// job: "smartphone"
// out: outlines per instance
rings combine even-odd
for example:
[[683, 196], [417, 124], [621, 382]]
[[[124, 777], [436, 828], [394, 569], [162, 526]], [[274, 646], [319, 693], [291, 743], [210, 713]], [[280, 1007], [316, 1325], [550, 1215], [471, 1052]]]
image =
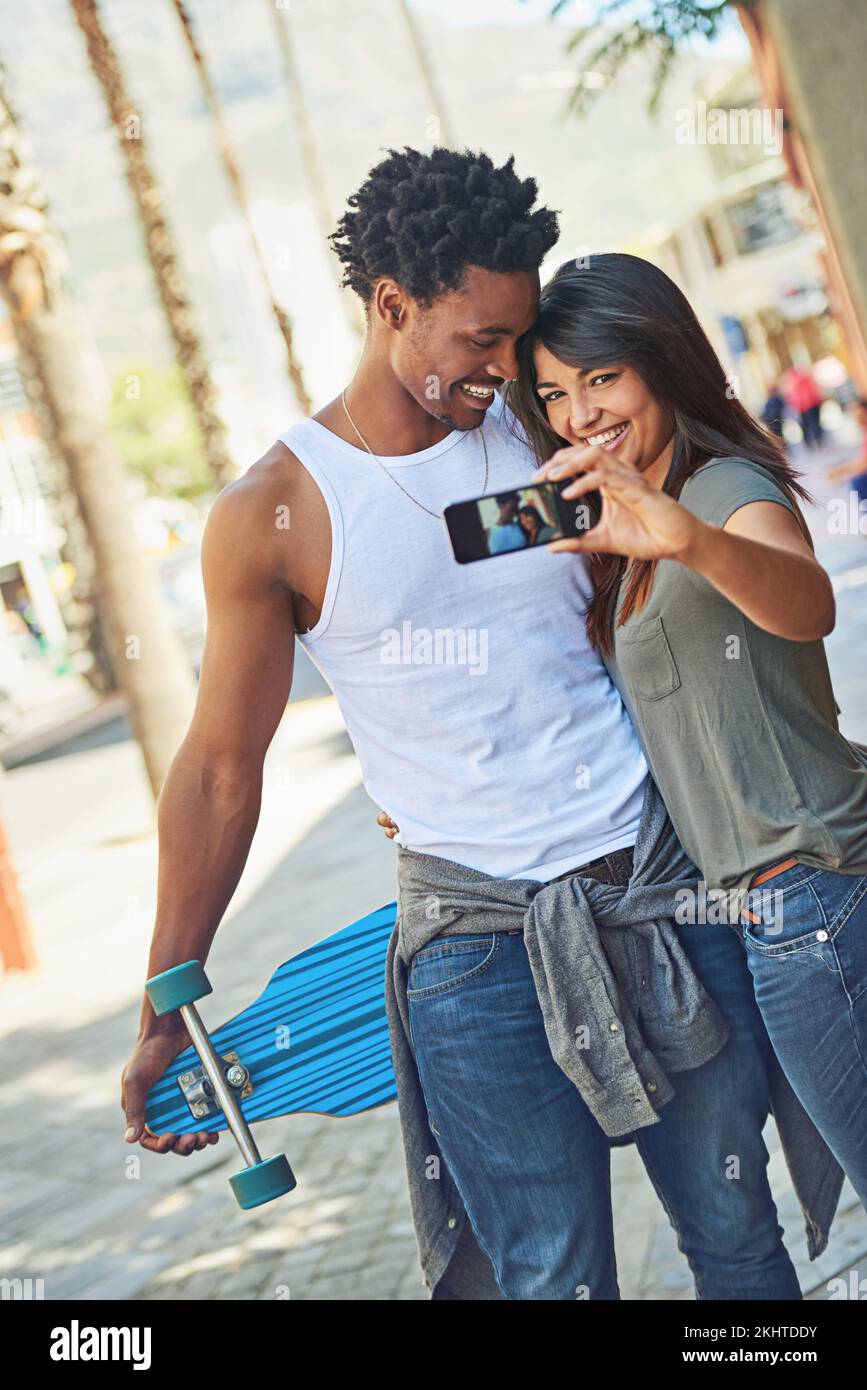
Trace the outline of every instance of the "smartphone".
[[445, 508], [444, 515], [455, 558], [461, 564], [543, 546], [550, 541], [583, 534], [597, 523], [600, 507], [598, 493], [593, 492], [575, 499], [565, 500], [559, 493], [574, 480], [570, 478], [559, 482], [541, 482], [455, 503]]

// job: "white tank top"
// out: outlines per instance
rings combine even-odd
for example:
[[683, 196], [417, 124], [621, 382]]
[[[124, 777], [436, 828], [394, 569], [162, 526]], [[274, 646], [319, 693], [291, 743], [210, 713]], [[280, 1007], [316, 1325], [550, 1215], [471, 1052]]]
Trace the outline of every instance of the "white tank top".
[[[433, 511], [483, 492], [484, 464], [481, 430], [454, 431], [436, 445], [411, 455], [384, 457], [389, 477], [367, 452], [348, 443], [314, 420], [305, 419], [280, 436], [321, 489], [332, 523], [332, 556], [320, 621], [299, 639], [337, 698], [371, 798], [401, 827], [397, 843], [500, 877], [550, 878], [609, 852], [635, 843], [647, 770], [632, 724], [602, 662], [587, 641], [583, 614], [591, 591], [585, 557], [547, 552], [545, 545], [464, 565], [455, 562], [444, 521], [421, 510], [395, 483]], [[489, 458], [488, 493], [527, 484], [536, 466], [531, 450], [509, 427], [514, 418], [497, 396], [482, 425]]]

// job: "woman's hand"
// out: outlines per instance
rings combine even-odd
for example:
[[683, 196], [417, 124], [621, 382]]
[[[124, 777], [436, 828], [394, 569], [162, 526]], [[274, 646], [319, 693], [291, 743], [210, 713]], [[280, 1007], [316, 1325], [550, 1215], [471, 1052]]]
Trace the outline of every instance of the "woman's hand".
[[560, 449], [534, 477], [534, 481], [574, 476], [578, 479], [561, 494], [569, 501], [597, 488], [602, 498], [601, 522], [583, 536], [549, 543], [548, 550], [619, 554], [638, 559], [675, 559], [703, 577], [757, 626], [777, 636], [797, 641], [815, 640], [825, 636], [834, 628], [835, 608], [832, 583], [819, 563], [794, 514], [777, 502], [762, 500], [743, 505], [734, 512], [722, 528], [706, 524], [673, 499], [647, 481], [635, 467], [597, 447]]
[[574, 501], [596, 489], [602, 498], [601, 520], [583, 536], [550, 542], [549, 550], [619, 554], [638, 559], [669, 558], [683, 560], [699, 541], [704, 525], [683, 506], [647, 481], [634, 466], [596, 446], [561, 448], [534, 476], [533, 482], [574, 477], [578, 479], [562, 492], [563, 499]]
[[380, 811], [377, 817], [377, 823], [385, 829], [386, 836], [392, 840], [399, 832], [399, 828], [393, 820], [388, 815], [385, 811]]

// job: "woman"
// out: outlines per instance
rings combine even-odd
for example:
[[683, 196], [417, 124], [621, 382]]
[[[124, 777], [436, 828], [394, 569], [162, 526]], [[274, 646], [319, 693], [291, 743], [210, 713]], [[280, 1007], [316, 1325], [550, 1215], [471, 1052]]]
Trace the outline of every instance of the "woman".
[[528, 546], [545, 544], [553, 539], [555, 535], [555, 531], [553, 527], [545, 523], [542, 516], [537, 507], [528, 504], [519, 509], [518, 517], [519, 523], [526, 535]]
[[590, 266], [563, 265], [542, 293], [538, 322], [521, 345], [522, 371], [509, 400], [544, 465], [534, 479], [573, 479], [562, 495], [576, 501], [597, 490], [602, 503], [598, 523], [587, 535], [549, 545], [590, 555], [594, 586], [587, 628], [629, 707], [678, 836], [711, 890], [736, 890], [737, 908], [728, 918], [745, 945], [757, 1002], [774, 1048], [793, 1089], [867, 1206], [867, 758], [841, 735], [822, 639], [835, 625], [832, 584], [816, 559], [797, 499], [807, 497], [775, 441], [742, 407], [686, 299], [661, 270], [632, 255], [593, 256]]

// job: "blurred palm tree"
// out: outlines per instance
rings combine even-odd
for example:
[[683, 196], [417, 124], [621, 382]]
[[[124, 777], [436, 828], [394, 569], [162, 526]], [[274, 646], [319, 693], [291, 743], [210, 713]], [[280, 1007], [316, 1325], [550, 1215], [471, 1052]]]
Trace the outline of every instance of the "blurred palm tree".
[[[274, 0], [264, 0], [272, 17], [283, 64], [292, 121], [292, 130], [298, 144], [301, 160], [311, 195], [318, 228], [325, 244], [335, 228], [336, 220], [328, 192], [327, 182], [296, 58], [287, 5], [274, 4]], [[350, 326], [359, 336], [363, 335], [365, 324], [363, 309], [359, 300], [354, 294], [342, 294], [341, 298]], [[329, 248], [328, 261], [337, 286], [342, 290], [340, 264]]]
[[[662, 96], [682, 49], [695, 38], [711, 42], [734, 20], [737, 7], [751, 8], [757, 0], [647, 0], [637, 9], [625, 0], [593, 0], [590, 17], [572, 33], [565, 51], [578, 54], [580, 65], [575, 86], [568, 101], [569, 108], [579, 115], [584, 115], [635, 54], [651, 53], [654, 64], [648, 107], [651, 115], [658, 115]], [[576, 0], [554, 0], [549, 16], [554, 18], [570, 10]], [[592, 83], [584, 82], [584, 74], [590, 72], [597, 80]]]
[[227, 447], [225, 426], [218, 413], [216, 392], [210, 376], [206, 355], [194, 322], [192, 308], [179, 258], [163, 206], [162, 192], [151, 169], [135, 108], [126, 89], [117, 56], [102, 26], [95, 0], [70, 0], [74, 15], [85, 38], [92, 70], [100, 85], [125, 160], [127, 176], [143, 227], [146, 249], [175, 350], [196, 417], [209, 467], [218, 488], [227, 484], [238, 474]]
[[210, 115], [217, 150], [238, 209], [246, 227], [252, 252], [266, 289], [272, 311], [285, 347], [288, 373], [299, 407], [304, 415], [312, 415], [312, 403], [305, 386], [302, 370], [294, 349], [293, 330], [288, 314], [278, 302], [275, 295], [266, 259], [253, 225], [247, 194], [222, 113], [218, 95], [192, 27], [191, 18], [182, 0], [174, 0], [174, 5], [199, 78]]
[[66, 277], [66, 263], [61, 239], [50, 218], [48, 204], [35, 168], [26, 158], [17, 121], [6, 92], [4, 75], [0, 68], [0, 286], [22, 354], [31, 365], [30, 386], [38, 380], [41, 410], [51, 418], [53, 437], [61, 451], [93, 551], [96, 588], [107, 645], [118, 680], [129, 700], [129, 715], [155, 798], [190, 722], [195, 690], [192, 669], [177, 638], [166, 623], [154, 570], [137, 543], [126, 497], [126, 476], [114, 450], [87, 364], [93, 350], [82, 339]]
[[397, 0], [397, 5], [402, 17], [411, 49], [417, 65], [430, 114], [437, 120], [437, 133], [434, 144], [455, 148], [455, 133], [452, 128], [423, 31], [411, 9], [408, 0]]

